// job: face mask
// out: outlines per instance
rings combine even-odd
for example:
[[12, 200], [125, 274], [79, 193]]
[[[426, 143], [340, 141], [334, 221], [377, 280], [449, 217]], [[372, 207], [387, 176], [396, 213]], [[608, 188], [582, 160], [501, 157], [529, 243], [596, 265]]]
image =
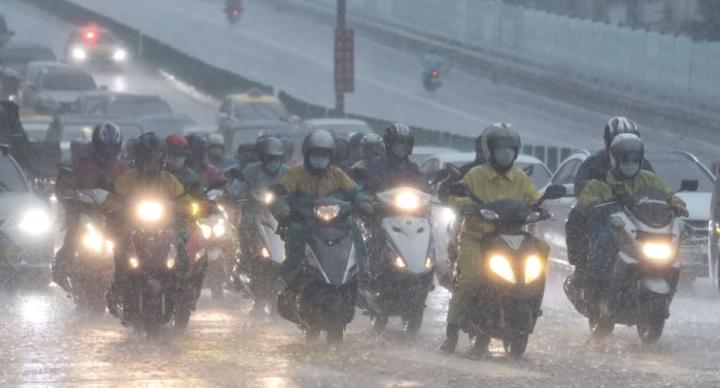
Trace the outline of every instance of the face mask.
[[264, 164], [264, 168], [267, 173], [273, 174], [277, 172], [280, 168], [281, 164], [281, 161], [277, 160], [272, 160], [274, 161], [269, 161], [265, 163]]
[[167, 166], [169, 170], [175, 171], [179, 170], [184, 166], [186, 161], [186, 157], [182, 156], [174, 156], [172, 157], [168, 157], [167, 162]]
[[620, 163], [619, 168], [622, 174], [626, 177], [633, 177], [637, 174], [640, 169], [640, 162], [630, 161], [628, 162], [624, 162]]
[[392, 155], [400, 159], [404, 159], [408, 156], [410, 152], [409, 148], [411, 148], [406, 144], [402, 143], [398, 143], [394, 145], [393, 145], [391, 149]]
[[328, 166], [330, 162], [330, 158], [326, 156], [310, 156], [309, 159], [309, 164], [311, 168], [318, 170], [325, 170]]
[[498, 166], [505, 168], [510, 167], [514, 161], [516, 156], [514, 150], [510, 148], [502, 148], [494, 151], [494, 158]]

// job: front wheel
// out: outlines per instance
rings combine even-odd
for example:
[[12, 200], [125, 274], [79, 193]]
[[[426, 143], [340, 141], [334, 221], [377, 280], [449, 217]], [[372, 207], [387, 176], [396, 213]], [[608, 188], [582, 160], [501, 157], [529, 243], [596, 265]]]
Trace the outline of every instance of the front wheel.
[[590, 330], [593, 335], [597, 337], [602, 337], [610, 335], [613, 331], [615, 326], [615, 322], [611, 318], [605, 317], [592, 317], [588, 319], [589, 325]]
[[514, 337], [509, 339], [503, 340], [503, 345], [506, 353], [512, 357], [516, 359], [522, 357], [526, 350], [529, 338], [529, 334], [519, 334]]
[[637, 325], [637, 331], [641, 341], [644, 344], [652, 344], [657, 342], [661, 336], [664, 328], [665, 320], [664, 318], [656, 318], [650, 322]]
[[424, 305], [416, 308], [403, 317], [403, 328], [405, 332], [409, 335], [414, 336], [418, 333], [421, 327], [423, 322], [424, 310]]
[[379, 334], [383, 332], [385, 329], [388, 323], [389, 319], [387, 316], [380, 314], [373, 314], [372, 319], [372, 326], [374, 331]]

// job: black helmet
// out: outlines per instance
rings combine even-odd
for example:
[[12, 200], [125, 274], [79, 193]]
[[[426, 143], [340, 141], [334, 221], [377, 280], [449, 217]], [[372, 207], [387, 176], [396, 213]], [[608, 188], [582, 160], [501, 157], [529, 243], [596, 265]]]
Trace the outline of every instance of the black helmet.
[[302, 145], [302, 152], [304, 159], [304, 164], [306, 169], [313, 173], [319, 174], [325, 171], [328, 167], [330, 162], [335, 154], [337, 147], [332, 133], [326, 130], [315, 130], [308, 134], [305, 138]]
[[156, 135], [154, 132], [148, 132], [139, 136], [134, 146], [136, 165], [139, 170], [146, 174], [157, 174], [164, 168], [167, 151], [167, 146], [164, 140]]
[[[519, 154], [521, 143], [520, 137], [517, 131], [508, 123], [495, 123], [485, 129], [482, 135], [482, 150], [484, 155], [490, 163], [498, 172], [503, 173], [507, 172], [512, 166]], [[497, 151], [506, 149], [511, 151], [499, 153]]]
[[609, 154], [610, 164], [613, 175], [623, 178], [628, 179], [635, 177], [639, 173], [644, 157], [644, 145], [639, 136], [629, 133], [621, 133], [614, 138], [610, 145]]
[[122, 135], [119, 127], [115, 124], [111, 122], [106, 122], [96, 126], [93, 131], [91, 140], [94, 154], [102, 161], [110, 161], [118, 157], [122, 148]]
[[637, 124], [627, 118], [618, 116], [619, 117], [614, 117], [609, 120], [604, 129], [604, 133], [603, 135], [606, 149], [609, 149], [611, 144], [613, 140], [618, 134], [625, 133], [630, 133], [635, 135], [640, 136], [639, 130]]
[[[387, 128], [383, 137], [383, 141], [387, 152], [396, 157], [402, 159], [407, 158], [412, 152], [415, 142], [415, 138], [409, 126], [403, 123], [395, 123]], [[392, 149], [397, 145], [399, 148]]]
[[196, 167], [199, 166], [205, 166], [208, 162], [208, 143], [206, 139], [203, 135], [197, 134], [192, 134], [186, 137], [188, 143], [189, 151], [188, 160], [190, 164]]

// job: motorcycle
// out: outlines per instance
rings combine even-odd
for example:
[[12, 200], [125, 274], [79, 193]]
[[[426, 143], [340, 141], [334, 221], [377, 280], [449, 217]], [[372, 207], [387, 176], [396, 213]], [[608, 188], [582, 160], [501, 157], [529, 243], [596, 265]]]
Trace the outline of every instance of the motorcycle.
[[[217, 205], [217, 211], [205, 218], [198, 221], [197, 223], [206, 242], [207, 268], [207, 272], [205, 278], [205, 286], [210, 289], [213, 300], [222, 300], [224, 297], [224, 288], [226, 283], [229, 279], [229, 268], [230, 264], [236, 255], [237, 247], [237, 241], [234, 239], [237, 234], [224, 205]], [[213, 190], [208, 193], [208, 198], [214, 202], [219, 201], [222, 194], [220, 190]]]
[[539, 208], [545, 200], [561, 198], [566, 192], [564, 186], [555, 185], [548, 187], [538, 203], [528, 205], [520, 201], [508, 199], [487, 203], [482, 203], [475, 199], [464, 184], [460, 183], [451, 186], [451, 194], [457, 197], [473, 197], [473, 204], [464, 208], [462, 212], [463, 216], [476, 216], [494, 226], [494, 231], [484, 237], [482, 243], [484, 256], [478, 287], [475, 293], [475, 302], [467, 318], [461, 327], [472, 338], [475, 349], [486, 349], [492, 338], [501, 340], [507, 353], [513, 357], [517, 358], [523, 355], [538, 318], [542, 315], [541, 305], [544, 297], [545, 279], [545, 270], [547, 263], [547, 252], [541, 252], [543, 242], [524, 230], [525, 226], [547, 218]]
[[299, 209], [295, 211], [306, 220], [307, 232], [306, 256], [301, 265], [300, 272], [291, 284], [283, 290], [278, 298], [278, 312], [285, 318], [298, 324], [304, 332], [306, 339], [311, 340], [317, 338], [321, 331], [326, 331], [328, 343], [341, 343], [346, 325], [351, 322], [354, 316], [357, 296], [357, 251], [351, 231], [341, 225], [348, 220], [353, 207], [351, 204], [333, 197], [324, 197], [315, 201], [311, 209]]
[[442, 85], [442, 81], [440, 78], [440, 69], [434, 68], [429, 71], [424, 72], [422, 77], [423, 85], [426, 90], [430, 92], [434, 92], [439, 89]]
[[[597, 301], [590, 303], [585, 299], [584, 290], [578, 287], [570, 287], [571, 276], [566, 280], [564, 288], [566, 294], [578, 312], [588, 318], [589, 326], [592, 333], [600, 336], [610, 334], [616, 324], [635, 325], [641, 342], [647, 344], [657, 342], [661, 336], [678, 283], [680, 272], [680, 261], [678, 255], [679, 243], [682, 220], [675, 215], [672, 207], [667, 201], [666, 194], [660, 190], [649, 189], [635, 193], [627, 204], [616, 199], [596, 205], [592, 212], [609, 213], [609, 220], [619, 248], [605, 289]], [[683, 181], [681, 191], [696, 191], [697, 181]]]
[[274, 302], [283, 284], [280, 277], [279, 268], [285, 260], [285, 246], [281, 236], [277, 233], [279, 224], [270, 211], [270, 206], [274, 203], [275, 195], [269, 191], [258, 191], [253, 194], [253, 203], [258, 204], [255, 210], [254, 221], [254, 233], [251, 240], [243, 246], [243, 256], [239, 257], [233, 270], [233, 275], [240, 288], [257, 303], [268, 304]]
[[74, 255], [72, 270], [68, 274], [67, 282], [70, 294], [78, 308], [100, 314], [105, 312], [105, 299], [104, 295], [110, 283], [114, 264], [113, 259], [114, 242], [110, 239], [104, 229], [104, 212], [101, 205], [109, 193], [101, 189], [94, 190], [76, 191], [63, 199], [64, 202], [73, 204], [79, 208], [78, 221], [78, 231], [75, 243], [76, 251]]
[[224, 11], [230, 25], [235, 25], [241, 18], [243, 9], [240, 3], [226, 7]]
[[120, 316], [124, 325], [129, 325], [140, 331], [144, 331], [148, 338], [158, 337], [160, 326], [171, 322], [176, 330], [185, 330], [200, 293], [200, 287], [207, 267], [205, 241], [199, 228], [188, 227], [189, 237], [185, 247], [188, 260], [184, 278], [178, 279], [177, 253], [175, 243], [177, 234], [175, 224], [180, 217], [195, 213], [199, 205], [193, 202], [192, 209], [181, 209], [173, 204], [158, 198], [147, 197], [128, 203], [126, 208], [129, 232], [129, 246], [125, 271], [127, 278], [122, 288], [122, 294], [116, 303], [107, 296], [108, 307], [113, 315]]
[[365, 234], [368, 245], [373, 239], [382, 238], [385, 242], [379, 257], [373, 258], [371, 268], [371, 281], [359, 290], [359, 305], [367, 310], [372, 319], [374, 329], [380, 333], [384, 330], [390, 316], [401, 316], [405, 332], [413, 335], [418, 332], [422, 324], [425, 305], [428, 294], [433, 288], [433, 278], [435, 263], [431, 227], [429, 219], [430, 213], [431, 195], [407, 186], [378, 193], [375, 206], [376, 212], [381, 219], [379, 227], [368, 227], [376, 233], [381, 233], [382, 237]]

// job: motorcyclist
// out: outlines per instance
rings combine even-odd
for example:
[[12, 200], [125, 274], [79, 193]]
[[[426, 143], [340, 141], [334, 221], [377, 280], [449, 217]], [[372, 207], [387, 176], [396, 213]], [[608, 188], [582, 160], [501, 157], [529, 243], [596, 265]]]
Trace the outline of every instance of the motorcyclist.
[[[512, 199], [532, 204], [537, 203], [541, 197], [530, 178], [520, 169], [513, 165], [520, 151], [521, 143], [519, 133], [506, 123], [495, 123], [484, 130], [482, 142], [483, 153], [488, 157], [488, 163], [473, 168], [464, 176], [462, 180], [476, 200], [485, 203], [506, 199]], [[440, 348], [442, 352], [453, 353], [458, 342], [459, 332], [469, 310], [473, 305], [473, 296], [477, 291], [480, 280], [479, 274], [482, 268], [478, 267], [483, 257], [482, 239], [493, 230], [493, 226], [475, 216], [467, 216], [461, 230], [460, 245], [457, 274], [447, 317], [446, 339]], [[470, 198], [450, 197], [450, 205], [458, 210], [474, 202]], [[485, 352], [486, 350], [479, 347], [472, 350], [475, 352]], [[542, 249], [550, 250], [546, 244]]]
[[352, 165], [350, 164], [351, 160], [350, 155], [349, 139], [345, 136], [335, 136], [336, 150], [330, 163], [342, 169], [344, 172], [349, 173]]
[[127, 167], [117, 159], [122, 145], [122, 135], [119, 128], [111, 122], [107, 122], [94, 127], [91, 142], [92, 151], [90, 155], [79, 159], [73, 163], [71, 169], [62, 169], [56, 181], [55, 190], [56, 196], [65, 209], [65, 233], [63, 245], [57, 252], [53, 266], [52, 277], [55, 282], [65, 290], [69, 291], [67, 280], [69, 272], [72, 267], [72, 260], [76, 251], [75, 243], [77, 239], [78, 219], [80, 208], [64, 199], [74, 191], [79, 190], [104, 189], [111, 190], [116, 180], [127, 171]]
[[229, 167], [233, 162], [225, 157], [226, 150], [224, 137], [218, 133], [212, 133], [207, 138], [209, 161], [212, 165], [221, 170], [224, 170]]
[[348, 162], [350, 166], [353, 166], [362, 159], [361, 150], [361, 142], [365, 135], [365, 133], [357, 131], [359, 132], [354, 132], [349, 135], [348, 145], [349, 151], [349, 160]]
[[381, 156], [385, 151], [384, 145], [381, 137], [374, 133], [369, 133], [363, 135], [359, 145], [359, 159], [352, 167], [351, 171], [355, 171], [364, 169], [370, 161]]
[[[305, 254], [306, 235], [307, 230], [304, 224], [307, 220], [297, 216], [295, 209], [307, 207], [316, 199], [331, 195], [338, 195], [351, 202], [364, 213], [372, 213], [372, 204], [365, 199], [356, 183], [339, 168], [331, 164], [332, 157], [336, 150], [335, 140], [332, 134], [325, 130], [314, 130], [303, 140], [302, 151], [304, 161], [302, 165], [291, 167], [282, 179], [282, 183], [287, 188], [288, 195], [277, 200], [273, 207], [274, 216], [286, 227], [284, 234], [287, 258], [281, 269], [281, 274], [292, 290], [297, 284], [293, 283]], [[367, 273], [367, 264], [366, 255], [361, 235], [355, 224], [349, 221], [347, 227], [352, 229], [355, 238], [358, 272], [363, 275]]]
[[202, 197], [203, 193], [203, 186], [199, 175], [193, 170], [187, 166], [187, 159], [189, 152], [189, 145], [187, 140], [183, 135], [175, 134], [168, 136], [165, 140], [167, 147], [167, 152], [166, 169], [176, 177], [183, 186], [186, 192], [190, 193], [194, 196]]
[[[574, 184], [574, 191], [577, 197], [582, 191], [585, 185], [593, 179], [604, 180], [611, 168], [610, 163], [610, 145], [616, 136], [623, 133], [628, 133], [640, 136], [637, 124], [624, 117], [612, 117], [604, 127], [603, 136], [605, 145], [604, 149], [587, 158], [581, 165], [576, 176]], [[574, 271], [568, 286], [576, 290], [582, 287], [582, 282], [585, 278], [585, 265], [588, 257], [589, 233], [586, 229], [587, 219], [581, 215], [575, 207], [570, 211], [566, 225], [566, 244], [569, 263], [575, 267]], [[644, 157], [641, 169], [652, 172], [652, 166]]]
[[612, 269], [618, 249], [608, 215], [619, 209], [615, 204], [595, 210], [595, 205], [617, 199], [622, 204], [628, 204], [634, 193], [644, 189], [658, 189], [666, 193], [667, 199], [677, 215], [688, 216], [685, 203], [672, 192], [661, 179], [649, 171], [640, 169], [644, 158], [644, 146], [642, 141], [636, 134], [625, 133], [615, 136], [609, 147], [610, 170], [604, 179], [595, 179], [587, 183], [578, 199], [577, 210], [587, 221], [586, 229], [589, 234], [589, 253], [584, 283], [584, 300], [592, 304], [600, 296]]
[[255, 144], [251, 143], [243, 143], [245, 144], [240, 144], [237, 148], [235, 156], [236, 165], [232, 167], [241, 171], [247, 166], [252, 163], [259, 161], [257, 153], [255, 149]]
[[[136, 166], [117, 179], [114, 192], [109, 195], [103, 206], [109, 214], [110, 228], [113, 232], [116, 242], [114, 254], [115, 268], [112, 283], [107, 297], [109, 310], [113, 315], [117, 315], [117, 303], [126, 283], [128, 269], [127, 259], [129, 240], [127, 220], [123, 212], [129, 200], [136, 196], [146, 195], [159, 196], [181, 207], [190, 208], [183, 197], [184, 189], [181, 183], [169, 172], [164, 170], [167, 153], [167, 143], [153, 132], [147, 132], [138, 137], [135, 145], [136, 159]], [[177, 252], [178, 274], [182, 277], [182, 272], [187, 266], [188, 262], [184, 245], [179, 245]], [[187, 241], [186, 236], [179, 236], [178, 240], [179, 244]]]
[[207, 187], [217, 181], [225, 179], [224, 176], [224, 171], [210, 164], [208, 149], [208, 142], [201, 134], [191, 134], [186, 138], [189, 146], [189, 152], [186, 165], [196, 172], [200, 177], [200, 181], [203, 187]]
[[442, 57], [441, 59], [435, 52], [429, 52], [424, 56], [422, 61], [423, 73], [423, 77], [429, 76], [433, 70], [439, 70], [443, 65]]

